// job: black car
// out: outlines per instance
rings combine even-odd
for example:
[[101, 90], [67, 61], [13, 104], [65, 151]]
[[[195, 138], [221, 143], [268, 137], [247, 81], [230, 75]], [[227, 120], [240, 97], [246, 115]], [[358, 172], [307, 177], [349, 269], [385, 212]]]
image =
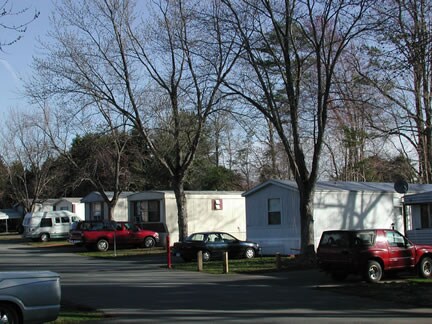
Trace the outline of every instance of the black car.
[[183, 241], [174, 243], [172, 250], [173, 255], [179, 256], [185, 261], [190, 261], [197, 258], [198, 251], [202, 251], [203, 261], [207, 261], [222, 256], [223, 252], [228, 252], [229, 258], [246, 258], [250, 259], [261, 253], [261, 249], [257, 243], [246, 241], [242, 241], [227, 233], [221, 232], [202, 232], [198, 233], [195, 233], [189, 236]]

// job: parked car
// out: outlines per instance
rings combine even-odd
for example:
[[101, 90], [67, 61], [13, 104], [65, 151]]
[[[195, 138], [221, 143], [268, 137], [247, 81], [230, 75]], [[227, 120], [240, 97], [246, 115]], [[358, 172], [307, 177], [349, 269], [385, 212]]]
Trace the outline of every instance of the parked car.
[[20, 324], [21, 323], [41, 323], [54, 321], [58, 316], [60, 309], [61, 291], [59, 274], [49, 271], [23, 271], [19, 272], [0, 272], [0, 323]]
[[199, 233], [195, 233], [189, 236], [182, 242], [175, 242], [172, 249], [172, 253], [177, 256], [180, 256], [183, 260], [187, 262], [197, 258], [198, 251], [202, 251], [203, 261], [209, 261], [210, 259], [222, 256], [223, 252], [228, 252], [229, 257], [237, 257], [250, 259], [261, 253], [261, 249], [257, 243], [246, 241], [242, 241], [227, 233], [221, 232], [201, 232]]
[[72, 226], [69, 235], [69, 242], [75, 245], [83, 245], [89, 249], [93, 249], [95, 248], [100, 251], [107, 251], [114, 243], [118, 246], [122, 246], [131, 245], [148, 248], [154, 247], [159, 240], [159, 234], [156, 232], [148, 230], [142, 230], [132, 223], [128, 222], [102, 221], [81, 221]]
[[79, 216], [69, 211], [47, 211], [49, 212], [38, 211], [40, 212], [28, 213], [24, 216], [23, 223], [24, 230], [22, 234], [24, 238], [35, 240], [33, 241], [39, 240], [43, 242], [49, 241], [51, 239], [66, 239], [69, 234], [71, 224], [80, 220]]
[[421, 277], [426, 278], [431, 278], [432, 274], [432, 245], [418, 245], [413, 243], [399, 232], [391, 229], [372, 229], [368, 230], [342, 230], [326, 231], [322, 234], [319, 245], [317, 249], [317, 258], [319, 267], [324, 271], [330, 273], [335, 280], [343, 280], [350, 274], [360, 274], [368, 281], [373, 283], [380, 281], [384, 273], [390, 271], [395, 271], [416, 270]]
[[166, 242], [168, 235], [169, 237], [169, 232], [166, 224], [162, 222], [143, 222], [135, 224], [139, 227], [139, 228], [145, 230], [149, 230], [157, 232], [159, 235], [159, 246], [166, 247]]

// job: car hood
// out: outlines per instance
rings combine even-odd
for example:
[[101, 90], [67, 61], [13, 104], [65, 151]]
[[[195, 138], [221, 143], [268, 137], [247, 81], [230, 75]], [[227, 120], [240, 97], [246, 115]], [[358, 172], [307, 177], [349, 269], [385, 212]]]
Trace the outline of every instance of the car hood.
[[415, 244], [415, 248], [418, 250], [427, 250], [432, 252], [432, 245], [420, 244]]

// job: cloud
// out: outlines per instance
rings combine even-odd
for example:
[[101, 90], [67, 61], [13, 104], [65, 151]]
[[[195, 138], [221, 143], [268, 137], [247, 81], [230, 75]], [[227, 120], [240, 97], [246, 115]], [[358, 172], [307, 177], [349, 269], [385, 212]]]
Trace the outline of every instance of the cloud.
[[14, 82], [18, 83], [19, 81], [19, 79], [14, 69], [6, 60], [2, 59], [0, 59], [0, 63], [4, 68], [7, 72], [8, 71]]

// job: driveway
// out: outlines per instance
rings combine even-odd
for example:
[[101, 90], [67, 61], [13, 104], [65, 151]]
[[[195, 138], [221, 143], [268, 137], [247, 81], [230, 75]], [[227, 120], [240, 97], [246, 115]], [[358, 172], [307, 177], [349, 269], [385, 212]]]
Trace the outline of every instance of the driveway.
[[73, 253], [73, 248], [60, 251], [42, 248], [32, 248], [19, 243], [7, 244], [0, 243], [0, 270], [42, 269], [55, 271], [61, 274], [62, 292], [62, 302], [83, 305], [101, 310], [112, 318], [102, 321], [115, 323], [178, 322], [199, 322], [219, 321], [237, 323], [302, 323], [306, 322], [337, 323], [355, 322], [360, 323], [370, 323], [394, 321], [398, 323], [412, 323], [413, 319], [419, 323], [429, 323], [432, 312], [429, 308], [414, 308], [404, 306], [402, 302], [394, 303], [333, 293], [317, 288], [333, 284], [325, 275], [315, 270], [283, 272], [261, 275], [247, 275], [237, 274], [219, 275], [171, 270], [165, 267], [163, 257], [148, 257], [125, 259], [96, 259], [80, 256]]

